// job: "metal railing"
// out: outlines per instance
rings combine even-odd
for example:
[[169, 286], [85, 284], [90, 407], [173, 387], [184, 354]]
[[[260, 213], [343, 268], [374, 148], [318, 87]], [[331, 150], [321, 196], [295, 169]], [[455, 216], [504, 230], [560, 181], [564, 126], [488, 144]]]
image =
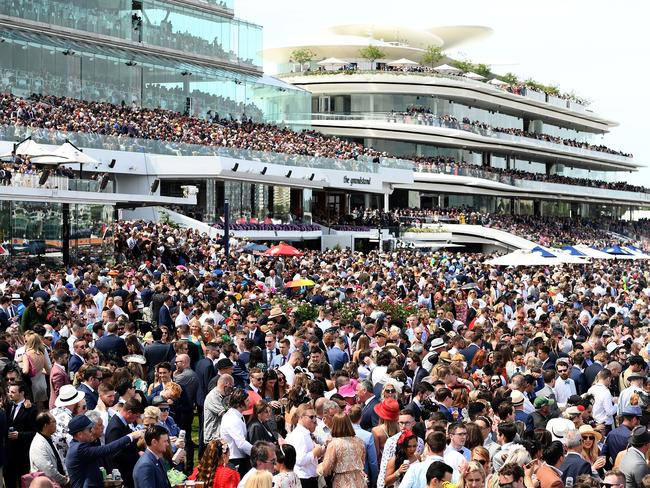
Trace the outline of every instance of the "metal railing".
[[[0, 186], [0, 193], [2, 188], [11, 187], [50, 189], [55, 189], [69, 191], [96, 192], [100, 192], [100, 181], [83, 179], [74, 179], [64, 176], [53, 175], [49, 176], [45, 183], [42, 186], [39, 182], [42, 175], [33, 173], [13, 173], [9, 185]], [[113, 182], [109, 180], [103, 192], [108, 193], [113, 193]]]

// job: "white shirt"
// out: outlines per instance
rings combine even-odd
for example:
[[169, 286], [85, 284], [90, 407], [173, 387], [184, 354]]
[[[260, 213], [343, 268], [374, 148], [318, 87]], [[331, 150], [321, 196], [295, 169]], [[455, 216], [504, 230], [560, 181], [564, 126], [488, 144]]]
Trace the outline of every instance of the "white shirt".
[[252, 445], [246, 440], [247, 436], [247, 430], [243, 415], [237, 409], [231, 408], [223, 415], [221, 426], [221, 437], [225, 439], [229, 447], [230, 455], [231, 459], [239, 459], [248, 457], [251, 451]]
[[557, 378], [553, 389], [559, 408], [563, 407], [567, 402], [570, 396], [577, 394], [575, 383], [573, 379], [569, 378], [566, 381], [561, 378]]
[[594, 396], [594, 402], [592, 412], [593, 419], [598, 423], [603, 423], [607, 425], [613, 425], [614, 420], [613, 417], [616, 413], [617, 407], [613, 402], [612, 396], [608, 388], [602, 384], [598, 383], [589, 388], [588, 392]]
[[185, 325], [189, 324], [189, 317], [182, 312], [182, 309], [178, 314], [175, 321], [175, 326]]
[[296, 454], [296, 463], [294, 467], [294, 472], [302, 479], [314, 478], [318, 476], [317, 471], [318, 459], [314, 457], [312, 451], [315, 446], [310, 434], [309, 430], [300, 424], [298, 424], [291, 433], [289, 433], [286, 439], [286, 443], [291, 445], [295, 448]]

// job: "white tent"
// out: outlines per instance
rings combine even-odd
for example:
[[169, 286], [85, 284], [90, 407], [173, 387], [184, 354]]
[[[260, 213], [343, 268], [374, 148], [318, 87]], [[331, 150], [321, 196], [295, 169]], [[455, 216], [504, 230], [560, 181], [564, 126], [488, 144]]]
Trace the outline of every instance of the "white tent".
[[569, 251], [554, 249], [551, 251], [560, 259], [565, 263], [570, 264], [581, 264], [590, 262], [586, 257], [572, 255]]
[[508, 85], [508, 83], [500, 80], [497, 78], [495, 78], [491, 80], [487, 83], [496, 86], [501, 86]]
[[342, 66], [348, 64], [347, 61], [342, 60], [334, 57], [330, 57], [330, 58], [325, 59], [316, 63], [317, 65], [322, 66]]
[[598, 250], [586, 245], [581, 244], [577, 244], [572, 247], [581, 252], [590, 258], [597, 259], [616, 259], [616, 256], [608, 254], [604, 252]]
[[550, 266], [563, 264], [566, 262], [557, 256], [549, 257], [544, 257], [541, 253], [528, 250], [519, 249], [514, 251], [511, 253], [488, 260], [484, 263], [489, 265], [512, 266]]
[[[54, 155], [60, 156], [66, 159], [65, 163], [95, 164], [99, 164], [99, 161], [84, 153], [68, 141], [54, 151]], [[39, 163], [40, 159], [35, 162]]]
[[622, 247], [623, 250], [629, 252], [632, 256], [633, 254], [635, 260], [636, 259], [645, 260], [650, 259], [650, 255], [648, 254], [643, 253], [642, 251], [637, 248], [625, 246], [626, 247]]
[[484, 80], [485, 78], [485, 77], [474, 72], [468, 72], [463, 75], [464, 76], [470, 79], [477, 80]]
[[[25, 140], [16, 146], [15, 153], [16, 155], [23, 156], [35, 157], [40, 156], [52, 156], [56, 154], [54, 152], [49, 150], [35, 142], [30, 138]], [[4, 158], [12, 156], [12, 152], [0, 155], [0, 157]]]
[[442, 73], [459, 73], [462, 71], [461, 70], [453, 66], [446, 64], [444, 64], [435, 68], [434, 69], [434, 70]]
[[415, 66], [419, 65], [419, 63], [408, 59], [406, 58], [400, 58], [400, 59], [387, 63], [389, 67], [390, 66]]

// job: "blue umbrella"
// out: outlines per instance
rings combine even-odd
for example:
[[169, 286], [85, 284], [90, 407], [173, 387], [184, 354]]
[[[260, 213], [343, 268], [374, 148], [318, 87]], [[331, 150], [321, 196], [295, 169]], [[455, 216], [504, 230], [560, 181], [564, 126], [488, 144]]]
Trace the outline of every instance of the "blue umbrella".
[[602, 249], [603, 252], [614, 255], [620, 255], [631, 256], [632, 254], [618, 246], [619, 245], [616, 245]]
[[556, 257], [556, 256], [547, 250], [540, 246], [537, 246], [530, 250], [531, 253], [537, 253], [542, 255], [540, 256], [547, 258], [551, 258]]
[[569, 251], [570, 254], [574, 256], [579, 256], [584, 257], [587, 255], [582, 252], [573, 247], [574, 246], [567, 246], [569, 245], [562, 247], [562, 250]]
[[249, 242], [249, 243], [245, 245], [243, 249], [246, 251], [255, 252], [255, 251], [259, 252], [263, 252], [267, 250], [268, 248], [269, 247], [262, 244], [258, 244], [253, 242]]

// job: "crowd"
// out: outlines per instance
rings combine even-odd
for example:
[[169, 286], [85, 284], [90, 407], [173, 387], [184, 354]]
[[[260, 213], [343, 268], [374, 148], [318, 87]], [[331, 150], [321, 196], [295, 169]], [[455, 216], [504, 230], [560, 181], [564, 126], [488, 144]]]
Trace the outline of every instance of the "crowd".
[[426, 223], [451, 223], [481, 225], [486, 225], [489, 221], [489, 215], [478, 211], [466, 208], [445, 208], [439, 207], [426, 209], [422, 208], [395, 208], [388, 211], [358, 207], [353, 209], [348, 215], [342, 215], [336, 220], [326, 221], [329, 225], [342, 230], [343, 227], [353, 227], [366, 230], [380, 226], [383, 228], [400, 226], [419, 225]]
[[593, 144], [581, 141], [554, 136], [543, 133], [529, 132], [522, 129], [499, 127], [494, 127], [487, 123], [476, 120], [474, 121], [465, 116], [460, 120], [448, 114], [440, 115], [436, 115], [432, 113], [430, 108], [421, 106], [410, 106], [403, 112], [398, 112], [392, 111], [387, 115], [388, 121], [404, 121], [408, 116], [408, 122], [429, 125], [436, 125], [464, 130], [478, 130], [484, 135], [491, 135], [494, 133], [502, 133], [520, 137], [536, 139], [557, 144], [628, 157], [633, 157], [632, 154], [622, 152], [611, 149], [603, 145]]
[[111, 269], [95, 264], [65, 268], [5, 268], [0, 275], [0, 448], [5, 486], [15, 488], [21, 478], [32, 486], [99, 487], [104, 477], [120, 478], [126, 487], [167, 488], [188, 479], [218, 488], [299, 487], [439, 488], [443, 486], [555, 488], [562, 486], [632, 488], [650, 486], [647, 454], [650, 449], [649, 381], [650, 268], [642, 262], [607, 262], [548, 268], [496, 268], [483, 264], [484, 255], [443, 252], [428, 255], [415, 251], [364, 254], [348, 250], [308, 251], [294, 257], [246, 253], [244, 243], [233, 241], [230, 256], [225, 256], [220, 242], [194, 231], [141, 222], [117, 222], [115, 229], [115, 264]]

